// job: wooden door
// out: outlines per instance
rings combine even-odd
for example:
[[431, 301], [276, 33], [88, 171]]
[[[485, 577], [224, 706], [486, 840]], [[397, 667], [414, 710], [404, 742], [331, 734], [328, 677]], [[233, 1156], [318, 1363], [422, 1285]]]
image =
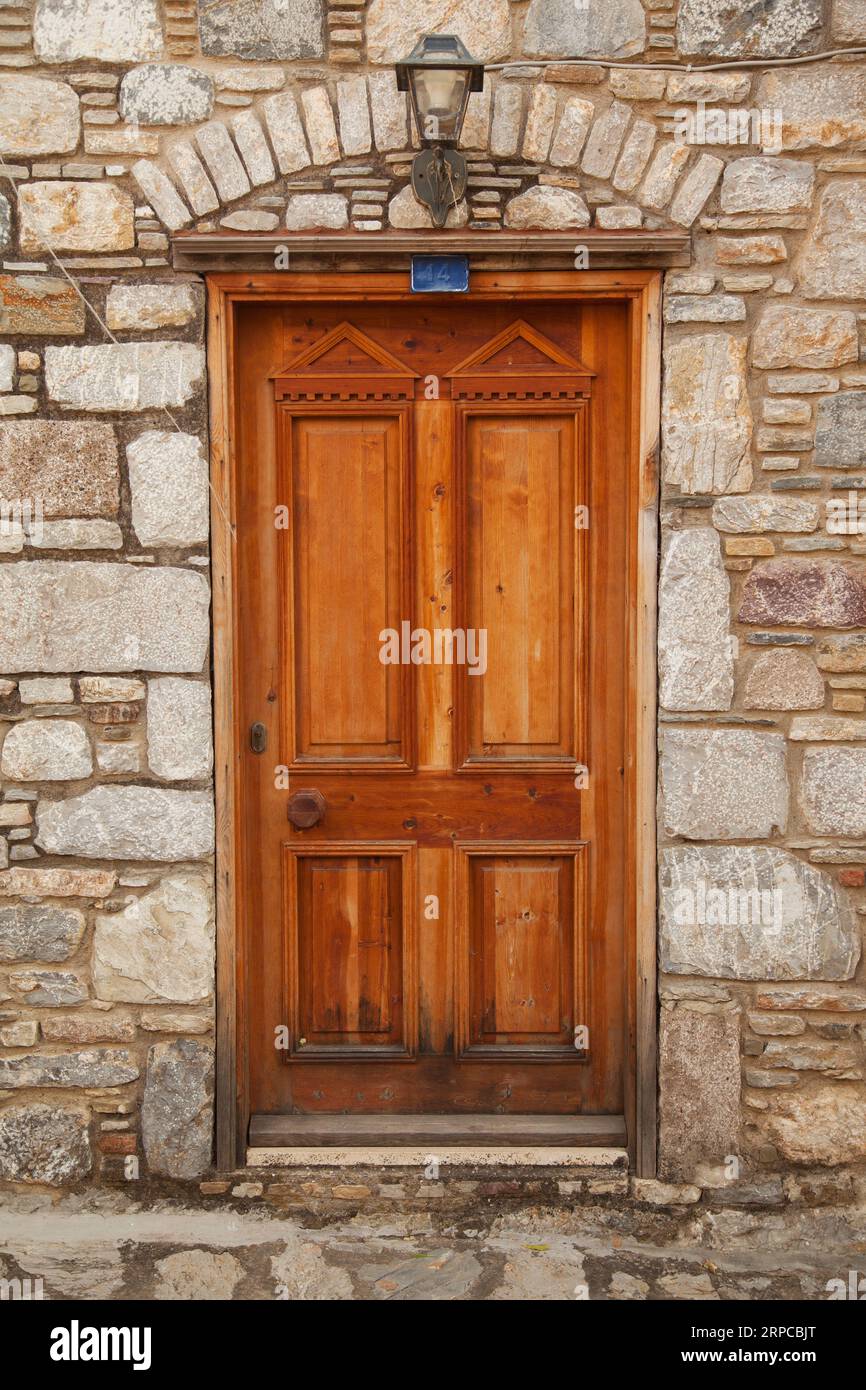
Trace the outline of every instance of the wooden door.
[[[622, 1116], [625, 1084], [624, 819], [627, 521], [627, 318], [623, 304], [425, 301], [251, 305], [238, 308], [237, 375], [239, 708], [241, 712], [247, 1054], [254, 1142], [274, 1142], [333, 1116]], [[319, 804], [318, 823], [297, 829], [288, 816]], [[610, 1141], [619, 1129], [596, 1127]]]

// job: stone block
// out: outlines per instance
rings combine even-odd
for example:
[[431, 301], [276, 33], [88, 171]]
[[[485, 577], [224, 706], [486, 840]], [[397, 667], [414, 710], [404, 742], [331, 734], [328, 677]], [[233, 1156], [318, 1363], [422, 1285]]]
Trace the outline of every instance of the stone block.
[[643, 176], [656, 142], [656, 127], [652, 122], [639, 119], [633, 125], [625, 141], [612, 180], [613, 186], [618, 192], [631, 193], [635, 189]]
[[40, 898], [45, 897], [76, 897], [97, 900], [107, 897], [115, 885], [117, 874], [111, 870], [57, 868], [47, 869], [29, 869], [18, 867], [0, 873], [0, 897]]
[[722, 182], [721, 197], [722, 211], [727, 214], [758, 213], [784, 213], [808, 210], [811, 206], [816, 177], [814, 165], [808, 161], [769, 157], [747, 157], [733, 160], [726, 167]]
[[730, 58], [793, 57], [813, 53], [819, 44], [823, 16], [821, 0], [763, 0], [757, 8], [751, 0], [681, 0], [677, 20], [677, 42], [681, 54], [717, 59]]
[[662, 849], [659, 876], [660, 904], [660, 962], [663, 972], [741, 980], [850, 979], [855, 974], [861, 951], [856, 917], [846, 896], [830, 875], [782, 849], [766, 846], [683, 846]]
[[822, 835], [853, 837], [866, 835], [866, 748], [809, 747], [804, 752], [800, 800], [806, 825], [811, 832]]
[[[231, 118], [229, 123], [238, 149], [242, 158], [251, 182], [255, 186], [261, 186], [274, 182], [277, 177], [275, 168], [263, 129], [253, 112], [243, 111]], [[278, 223], [275, 217], [274, 227]]]
[[227, 128], [221, 121], [214, 120], [205, 123], [196, 130], [195, 139], [221, 200], [226, 203], [245, 196], [250, 190], [250, 184], [245, 169], [232, 141]]
[[761, 653], [752, 665], [745, 683], [743, 703], [745, 709], [784, 710], [821, 709], [825, 702], [825, 689], [824, 682], [811, 656], [799, 650], [782, 648]]
[[539, 229], [544, 230], [561, 230], [587, 227], [590, 222], [590, 214], [582, 197], [572, 190], [548, 186], [537, 186], [514, 198], [507, 204], [505, 212], [505, 225], [515, 230]]
[[[581, 165], [583, 172], [594, 178], [607, 179], [611, 176], [632, 116], [631, 108], [626, 103], [614, 101], [594, 122], [584, 149]], [[524, 157], [541, 157], [527, 155], [525, 148]]]
[[795, 151], [816, 148], [832, 148], [866, 138], [866, 73], [862, 67], [831, 63], [767, 72], [761, 77], [757, 91], [756, 106], [782, 114], [782, 149]]
[[532, 92], [524, 135], [522, 155], [526, 161], [546, 163], [549, 153], [557, 111], [557, 95], [555, 87], [549, 84], [537, 84]]
[[734, 729], [730, 730], [667, 729], [663, 735], [661, 765], [662, 809], [666, 834], [694, 840], [765, 839], [777, 831], [784, 833], [788, 817], [788, 786], [785, 755], [785, 740], [783, 734]]
[[35, 337], [40, 335], [63, 336], [83, 334], [85, 328], [85, 308], [83, 300], [68, 280], [52, 276], [0, 275], [0, 333]]
[[212, 886], [202, 875], [175, 874], [161, 881], [155, 889], [137, 897], [131, 896], [123, 912], [97, 915], [94, 938], [93, 981], [97, 998], [108, 1001], [125, 1001], [145, 1004], [194, 1003], [208, 998], [214, 992], [214, 927]]
[[679, 486], [683, 493], [716, 494], [747, 491], [752, 482], [751, 447], [753, 424], [746, 379], [747, 341], [724, 334], [683, 337], [666, 343], [663, 409], [663, 469], [666, 482]]
[[115, 1049], [95, 1049], [53, 1055], [29, 1054], [12, 1058], [0, 1058], [0, 1085], [3, 1089], [42, 1088], [98, 1088], [125, 1085], [139, 1077], [139, 1067], [128, 1051]]
[[861, 1163], [866, 1147], [866, 1088], [862, 1084], [850, 1083], [825, 1085], [815, 1090], [777, 1096], [766, 1120], [768, 1136], [783, 1158], [795, 1163], [832, 1166]]
[[818, 504], [806, 499], [790, 498], [774, 494], [724, 498], [715, 503], [713, 509], [713, 524], [720, 532], [738, 534], [757, 534], [770, 532], [809, 533], [818, 530], [821, 514]]
[[158, 1043], [149, 1049], [142, 1114], [142, 1137], [148, 1166], [153, 1173], [179, 1179], [200, 1177], [210, 1165], [212, 1149], [213, 1112], [213, 1049], [205, 1044], [187, 1038], [167, 1043]]
[[[497, 85], [494, 92], [493, 113], [490, 141], [490, 153], [496, 157], [505, 158], [516, 156], [518, 148], [523, 99], [522, 88], [517, 84], [504, 82]], [[586, 103], [591, 109], [587, 123], [587, 131], [594, 109], [591, 103]]]
[[396, 78], [394, 72], [378, 72], [370, 75], [368, 79], [375, 145], [380, 152], [406, 149], [409, 140], [408, 104], [406, 94], [399, 91], [396, 84]]
[[774, 305], [764, 308], [753, 338], [752, 359], [755, 366], [761, 369], [795, 367], [821, 368], [834, 367], [858, 360], [858, 333], [856, 317], [852, 311], [833, 311]]
[[835, 42], [866, 44], [866, 11], [863, 7], [862, 0], [832, 0], [832, 37]]
[[684, 227], [690, 227], [702, 211], [715, 188], [725, 166], [723, 161], [709, 154], [702, 154], [696, 163], [679, 185], [670, 207], [670, 216], [673, 221]]
[[459, 36], [474, 57], [489, 62], [509, 56], [511, 45], [511, 15], [508, 0], [402, 0], [398, 5], [391, 0], [370, 0], [366, 14], [366, 40], [369, 62], [390, 66], [407, 56], [423, 33], [447, 33]]
[[340, 148], [333, 111], [327, 88], [321, 85], [316, 87], [305, 89], [301, 94], [301, 98], [308, 141], [311, 152], [313, 165], [325, 165], [335, 163], [340, 157]]
[[67, 63], [82, 59], [93, 59], [103, 62], [137, 62], [159, 57], [164, 44], [159, 14], [158, 0], [71, 0], [36, 0], [33, 27], [34, 46], [37, 58], [44, 63]]
[[709, 527], [700, 527], [669, 533], [664, 543], [659, 596], [659, 669], [661, 705], [670, 710], [729, 710], [733, 694], [733, 640], [730, 634], [730, 584], [722, 563], [718, 534]]
[[157, 430], [144, 432], [129, 443], [127, 451], [132, 507], [132, 525], [141, 544], [148, 547], [187, 547], [207, 542], [209, 534], [209, 488], [208, 465], [199, 438], [176, 431]]
[[571, 0], [531, 0], [526, 18], [523, 47], [528, 56], [545, 58], [568, 57], [620, 59], [634, 56], [644, 50], [647, 36], [646, 17], [640, 0], [617, 0], [617, 3], [577, 5]]
[[206, 857], [213, 851], [214, 827], [213, 799], [210, 793], [113, 784], [96, 787], [77, 796], [58, 801], [40, 800], [37, 806], [38, 833], [36, 842], [46, 853], [76, 855], [84, 858], [150, 860], [165, 862]]
[[108, 328], [114, 332], [130, 332], [182, 327], [194, 321], [202, 305], [202, 294], [198, 287], [185, 283], [175, 284], [163, 282], [137, 285], [114, 284], [109, 291], [106, 309], [106, 321]]
[[296, 172], [310, 165], [310, 155], [295, 96], [292, 92], [283, 92], [268, 98], [262, 103], [262, 109], [280, 171], [285, 174]]
[[289, 6], [277, 0], [246, 0], [240, 4], [235, 0], [197, 0], [202, 52], [209, 56], [234, 56], [242, 59], [268, 62], [276, 60], [323, 57], [325, 52], [324, 40], [324, 0], [296, 0]]
[[62, 719], [35, 719], [18, 722], [10, 729], [3, 743], [0, 770], [3, 776], [15, 781], [69, 781], [88, 777], [92, 771], [92, 756], [89, 741], [84, 727], [75, 721]]
[[164, 567], [147, 570], [123, 564], [88, 561], [37, 561], [12, 562], [0, 566], [0, 669], [8, 671], [115, 671], [200, 672], [209, 643], [209, 587], [203, 575], [186, 570]]
[[88, 1135], [89, 1112], [81, 1107], [56, 1107], [40, 1103], [24, 1105], [11, 1105], [0, 1111], [0, 1178], [8, 1181], [36, 1183], [56, 1187], [79, 1181], [90, 1173], [92, 1164]]
[[866, 298], [866, 186], [862, 180], [842, 180], [829, 184], [821, 193], [817, 220], [797, 264], [802, 292], [806, 298], [855, 300]]
[[79, 99], [73, 88], [65, 83], [13, 72], [4, 71], [0, 95], [0, 154], [17, 158], [71, 153], [77, 148], [81, 127]]
[[8, 977], [8, 985], [22, 997], [22, 1001], [30, 1007], [58, 1008], [73, 1006], [86, 1002], [88, 998], [87, 987], [80, 977], [70, 972], [33, 970], [22, 972], [11, 972]]
[[348, 203], [345, 195], [334, 193], [316, 193], [312, 194], [293, 194], [290, 198], [286, 209], [285, 226], [289, 231], [314, 230], [342, 230], [348, 226]]
[[198, 780], [210, 777], [213, 768], [211, 699], [209, 684], [168, 676], [149, 680], [147, 710], [147, 738], [148, 762], [152, 773], [162, 780]]
[[174, 186], [159, 167], [150, 161], [143, 159], [132, 165], [131, 172], [139, 186], [146, 200], [153, 208], [159, 218], [169, 230], [176, 231], [188, 225], [193, 219]]
[[842, 391], [837, 394], [819, 401], [816, 417], [815, 461], [816, 467], [855, 468], [866, 466], [866, 392]]
[[88, 253], [129, 250], [135, 245], [134, 206], [130, 194], [108, 182], [39, 181], [21, 186], [18, 191], [21, 251], [44, 255], [48, 246], [55, 251], [83, 251]]
[[665, 322], [669, 324], [701, 322], [710, 323], [734, 323], [746, 321], [746, 302], [738, 295], [718, 294], [716, 295], [679, 295], [666, 298], [664, 310]]
[[835, 561], [801, 560], [778, 558], [758, 565], [747, 575], [738, 616], [740, 622], [764, 626], [789, 625], [801, 627], [820, 626], [834, 628], [859, 627], [866, 625], [866, 576]]
[[117, 449], [113, 425], [76, 421], [21, 420], [0, 422], [0, 495], [5, 499], [30, 499], [33, 506], [39, 500], [46, 518], [68, 515], [79, 517], [115, 516], [119, 506], [119, 473]]
[[168, 153], [169, 161], [194, 212], [201, 217], [220, 209], [220, 200], [202, 161], [190, 143], [186, 141], [179, 141], [171, 147]]
[[725, 1163], [729, 1156], [739, 1153], [740, 1127], [740, 1011], [698, 1012], [683, 1004], [662, 1011], [660, 1042], [660, 1177], [681, 1182], [692, 1175], [698, 1162]]
[[677, 183], [691, 156], [691, 149], [685, 145], [668, 142], [659, 147], [655, 153], [638, 195], [638, 201], [644, 206], [660, 212], [667, 206], [674, 194]]
[[62, 908], [40, 904], [21, 904], [0, 908], [0, 962], [34, 961], [49, 962], [65, 961], [75, 954], [82, 940], [85, 927], [85, 919], [82, 913], [74, 909]]
[[48, 347], [45, 354], [45, 377], [49, 399], [71, 409], [95, 412], [130, 412], [183, 406], [202, 389], [205, 372], [204, 351], [198, 345], [176, 342], [132, 342], [80, 347]]
[[125, 73], [120, 85], [119, 108], [123, 121], [150, 126], [187, 125], [207, 120], [211, 113], [214, 96], [213, 82], [208, 74], [197, 69], [179, 64], [148, 64]]
[[366, 82], [362, 76], [344, 78], [336, 84], [340, 139], [344, 154], [349, 157], [370, 152], [372, 145], [372, 134]]

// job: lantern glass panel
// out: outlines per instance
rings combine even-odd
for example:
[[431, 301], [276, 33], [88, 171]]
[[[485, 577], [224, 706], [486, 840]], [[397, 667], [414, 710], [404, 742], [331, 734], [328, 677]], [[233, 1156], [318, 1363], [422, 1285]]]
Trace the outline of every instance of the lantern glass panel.
[[458, 139], [466, 104], [468, 100], [470, 75], [465, 69], [445, 68], [423, 68], [414, 70], [411, 75], [416, 118], [420, 136], [426, 142], [454, 142]]

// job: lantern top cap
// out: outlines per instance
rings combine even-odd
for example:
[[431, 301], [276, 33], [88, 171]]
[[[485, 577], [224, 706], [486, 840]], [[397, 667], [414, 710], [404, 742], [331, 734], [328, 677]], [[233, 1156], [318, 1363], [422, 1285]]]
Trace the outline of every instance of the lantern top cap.
[[470, 91], [482, 91], [484, 75], [484, 63], [472, 57], [462, 40], [457, 35], [437, 34], [424, 34], [418, 41], [409, 55], [395, 65], [398, 90], [409, 91], [409, 73], [411, 69], [426, 68], [457, 68], [470, 70]]

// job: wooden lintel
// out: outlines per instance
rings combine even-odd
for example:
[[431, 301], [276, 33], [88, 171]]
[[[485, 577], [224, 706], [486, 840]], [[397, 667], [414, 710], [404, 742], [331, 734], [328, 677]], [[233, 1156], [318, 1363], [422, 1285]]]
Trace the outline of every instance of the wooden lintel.
[[510, 269], [519, 269], [521, 261], [529, 268], [550, 269], [573, 268], [578, 248], [587, 248], [589, 269], [682, 267], [691, 264], [691, 238], [689, 232], [666, 229], [611, 231], [577, 229], [566, 233], [467, 232], [293, 233], [180, 232], [172, 238], [174, 268], [200, 271], [275, 270], [280, 250], [288, 250], [288, 269], [295, 271], [347, 268], [347, 260], [353, 267], [366, 263], [379, 269], [408, 269], [411, 255], [467, 254], [478, 268], [499, 268], [505, 261]]

